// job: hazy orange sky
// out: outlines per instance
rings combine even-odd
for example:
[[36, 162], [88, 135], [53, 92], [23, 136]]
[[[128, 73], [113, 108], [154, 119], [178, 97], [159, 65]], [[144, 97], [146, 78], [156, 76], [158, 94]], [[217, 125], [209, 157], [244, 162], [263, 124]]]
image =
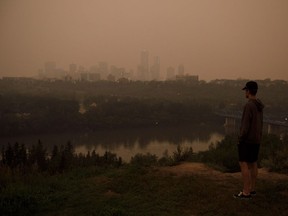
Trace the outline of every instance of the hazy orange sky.
[[37, 74], [39, 68], [43, 68], [46, 61], [55, 61], [57, 66], [68, 70], [68, 64], [73, 63], [89, 68], [101, 61], [107, 61], [110, 65], [114, 65], [135, 71], [140, 60], [140, 51], [144, 49], [149, 51], [151, 62], [154, 56], [160, 56], [162, 77], [166, 72], [167, 67], [172, 66], [176, 68], [180, 64], [184, 64], [186, 73], [197, 75], [203, 80], [244, 78], [251, 79], [263, 79], [267, 78], [288, 80], [288, 0], [282, 0], [0, 0], [0, 76], [32, 76]]

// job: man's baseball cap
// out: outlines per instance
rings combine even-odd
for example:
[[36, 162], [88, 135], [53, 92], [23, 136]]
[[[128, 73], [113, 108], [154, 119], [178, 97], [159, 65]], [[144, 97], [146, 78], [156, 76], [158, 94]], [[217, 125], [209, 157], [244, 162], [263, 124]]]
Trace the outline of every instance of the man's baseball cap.
[[247, 82], [245, 86], [242, 90], [257, 90], [258, 89], [258, 85], [257, 82], [253, 81], [248, 81], [250, 82]]

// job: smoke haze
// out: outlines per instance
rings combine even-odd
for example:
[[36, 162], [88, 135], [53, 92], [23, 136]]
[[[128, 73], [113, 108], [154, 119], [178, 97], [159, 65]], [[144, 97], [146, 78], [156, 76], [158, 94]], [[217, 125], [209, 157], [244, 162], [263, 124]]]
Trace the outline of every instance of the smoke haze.
[[267, 78], [288, 80], [288, 30], [287, 26], [288, 16], [288, 0], [282, 0], [177, 0], [48, 0], [0, 0], [0, 76], [36, 76], [38, 69], [43, 68], [45, 61], [55, 61], [58, 67], [67, 69], [69, 64], [74, 63], [88, 68], [100, 61], [105, 61], [112, 65], [135, 70], [140, 61], [140, 52], [145, 49], [149, 51], [150, 62], [154, 56], [159, 56], [161, 60], [161, 72], [163, 76], [168, 66], [178, 67], [182, 63], [185, 67], [185, 72], [205, 80], [246, 78], [251, 79], [263, 79]]

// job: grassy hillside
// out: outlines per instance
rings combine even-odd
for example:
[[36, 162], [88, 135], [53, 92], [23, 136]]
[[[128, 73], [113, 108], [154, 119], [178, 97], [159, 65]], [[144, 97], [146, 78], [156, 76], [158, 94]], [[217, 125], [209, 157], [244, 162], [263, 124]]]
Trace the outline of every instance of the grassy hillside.
[[111, 215], [156, 215], [172, 215], [244, 215], [288, 215], [287, 199], [288, 195], [288, 183], [287, 178], [260, 178], [258, 184], [258, 195], [251, 200], [236, 200], [231, 196], [241, 189], [240, 175], [232, 176], [214, 172], [210, 169], [202, 170], [193, 169], [177, 174], [171, 170], [180, 170], [176, 167], [142, 167], [131, 165], [125, 165], [120, 168], [96, 167], [77, 169], [62, 174], [47, 176], [41, 174], [15, 178], [11, 178], [12, 182], [9, 187], [1, 190], [0, 201], [1, 215], [43, 215], [47, 216], [68, 215], [72, 216], [89, 215], [106, 216]]

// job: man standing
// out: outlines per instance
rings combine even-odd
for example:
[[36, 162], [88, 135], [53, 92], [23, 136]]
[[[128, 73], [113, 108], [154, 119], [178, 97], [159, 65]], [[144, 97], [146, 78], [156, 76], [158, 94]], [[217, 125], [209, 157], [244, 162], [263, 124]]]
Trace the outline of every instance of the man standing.
[[258, 158], [259, 150], [262, 134], [263, 122], [263, 111], [264, 105], [260, 100], [256, 98], [258, 87], [257, 83], [253, 81], [249, 81], [242, 90], [245, 90], [245, 95], [248, 100], [244, 107], [241, 123], [240, 129], [238, 149], [239, 162], [242, 175], [243, 183], [243, 190], [239, 194], [235, 194], [233, 198], [247, 199], [251, 199], [251, 195], [256, 195], [255, 186], [257, 176], [258, 172], [257, 162]]

